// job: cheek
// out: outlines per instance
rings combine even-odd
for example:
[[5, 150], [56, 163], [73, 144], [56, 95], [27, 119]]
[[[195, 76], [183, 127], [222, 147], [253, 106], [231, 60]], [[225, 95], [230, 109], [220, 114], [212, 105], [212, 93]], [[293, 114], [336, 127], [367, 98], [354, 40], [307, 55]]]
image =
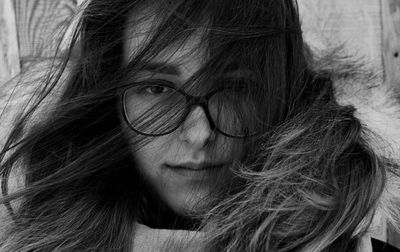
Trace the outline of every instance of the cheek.
[[152, 139], [145, 139], [145, 142], [138, 148], [134, 136], [131, 136], [130, 141], [132, 154], [139, 165], [138, 170], [142, 173], [148, 178], [156, 179], [156, 178], [161, 176], [161, 167], [165, 161], [165, 158], [168, 154], [169, 150], [171, 146], [169, 139], [165, 136]]
[[240, 139], [229, 138], [227, 137], [222, 136], [218, 136], [212, 146], [210, 146], [209, 150], [209, 154], [215, 156], [215, 158], [211, 158], [212, 160], [225, 161], [233, 161], [238, 160], [243, 156], [244, 152], [244, 141]]

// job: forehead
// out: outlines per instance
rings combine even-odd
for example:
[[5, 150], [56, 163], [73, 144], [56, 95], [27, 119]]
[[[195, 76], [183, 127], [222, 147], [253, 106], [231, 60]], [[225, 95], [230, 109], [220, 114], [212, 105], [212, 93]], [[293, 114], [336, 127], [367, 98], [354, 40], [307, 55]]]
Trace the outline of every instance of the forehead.
[[[189, 76], [198, 71], [205, 60], [205, 52], [200, 43], [200, 38], [202, 34], [200, 31], [196, 31], [183, 43], [176, 43], [168, 45], [158, 54], [151, 60], [160, 63], [171, 63], [180, 67], [183, 75], [187, 75]], [[158, 24], [155, 20], [154, 15], [148, 10], [143, 10], [138, 14], [137, 10], [129, 15], [128, 21], [124, 33], [124, 42], [123, 55], [125, 64], [128, 64], [130, 60], [136, 56], [148, 43], [158, 28]]]

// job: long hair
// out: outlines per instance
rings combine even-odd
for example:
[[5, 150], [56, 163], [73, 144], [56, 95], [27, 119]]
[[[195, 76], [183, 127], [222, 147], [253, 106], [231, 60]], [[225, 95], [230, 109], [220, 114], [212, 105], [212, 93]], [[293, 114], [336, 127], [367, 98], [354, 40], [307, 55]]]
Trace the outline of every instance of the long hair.
[[233, 185], [243, 185], [229, 188], [223, 201], [215, 204], [204, 220], [204, 229], [208, 231], [208, 249], [215, 248], [219, 251], [357, 251], [360, 240], [367, 232], [377, 207], [385, 184], [386, 176], [385, 169], [394, 169], [393, 163], [378, 156], [364, 139], [365, 134], [373, 134], [366, 130], [354, 116], [354, 108], [339, 106], [330, 94], [325, 94], [325, 98], [317, 101], [307, 110], [287, 121], [268, 137], [260, 149], [259, 159], [251, 166], [238, 167]]
[[[229, 190], [214, 194], [219, 199], [210, 202], [211, 211], [206, 217], [210, 237], [208, 245], [230, 251], [288, 251], [313, 245], [316, 250], [341, 248], [349, 251], [357, 241], [352, 235], [359, 223], [372, 211], [383, 186], [384, 174], [377, 159], [362, 139], [362, 130], [350, 107], [341, 107], [334, 102], [331, 80], [319, 76], [310, 69], [306, 59], [296, 4], [290, 0], [141, 1], [123, 0], [91, 0], [86, 6], [77, 26], [69, 49], [62, 63], [52, 68], [32, 105], [20, 116], [3, 149], [1, 172], [4, 184], [12, 169], [22, 169], [24, 176], [25, 188], [7, 195], [7, 187], [3, 186], [4, 196], [1, 201], [11, 210], [13, 219], [5, 229], [1, 241], [1, 251], [127, 251], [131, 249], [135, 223], [139, 219], [163, 218], [163, 216], [153, 216], [143, 180], [137, 171], [134, 157], [121, 128], [118, 88], [129, 83], [141, 67], [141, 63], [152, 59], [169, 46], [182, 44], [200, 30], [199, 45], [205, 46], [208, 57], [204, 65], [189, 82], [201, 83], [205, 89], [216, 88], [212, 77], [222, 75], [232, 61], [237, 68], [248, 70], [251, 76], [251, 87], [257, 91], [254, 97], [264, 124], [262, 137], [252, 138], [246, 143], [249, 149], [241, 163], [242, 168], [231, 168], [238, 175], [230, 184]], [[156, 24], [146, 38], [146, 42], [130, 60], [127, 65], [123, 64], [124, 29], [150, 19]], [[59, 88], [63, 91], [54, 104], [37, 121], [31, 120], [46, 98]], [[139, 148], [150, 139], [138, 136], [135, 145]], [[138, 13], [138, 19], [127, 21], [130, 13]], [[18, 207], [12, 209], [10, 202], [18, 200]], [[75, 49], [79, 51], [77, 58], [70, 57]], [[141, 15], [146, 9], [151, 10], [148, 15]], [[69, 74], [66, 80], [60, 77], [65, 73]], [[313, 241], [322, 238], [318, 246]]]
[[[382, 196], [387, 179], [398, 180], [398, 165], [390, 158], [390, 154], [374, 149], [382, 145], [382, 139], [358, 120], [354, 107], [346, 104], [352, 104], [351, 100], [339, 104], [337, 100], [353, 98], [344, 92], [356, 92], [361, 85], [375, 85], [382, 82], [381, 77], [364, 65], [348, 57], [343, 57], [340, 48], [321, 58], [314, 56], [306, 46], [305, 53], [310, 69], [315, 71], [309, 85], [325, 86], [325, 89], [318, 91], [319, 96], [286, 120], [272, 132], [265, 135], [257, 154], [258, 159], [249, 166], [243, 165], [237, 168], [232, 187], [226, 188], [223, 200], [218, 199], [204, 218], [204, 227], [208, 236], [205, 243], [208, 250], [225, 251], [359, 251], [361, 239], [367, 232], [377, 211], [386, 212], [393, 225], [398, 227], [398, 201], [397, 196]], [[378, 146], [372, 146], [374, 141], [381, 142]], [[340, 84], [333, 85], [333, 81]]]

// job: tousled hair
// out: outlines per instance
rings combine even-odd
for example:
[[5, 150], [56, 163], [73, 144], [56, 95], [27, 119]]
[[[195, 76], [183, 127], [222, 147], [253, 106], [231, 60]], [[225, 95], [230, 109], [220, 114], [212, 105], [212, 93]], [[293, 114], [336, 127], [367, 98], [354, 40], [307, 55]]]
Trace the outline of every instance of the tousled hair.
[[219, 251], [357, 251], [359, 240], [367, 231], [383, 189], [386, 174], [384, 168], [390, 166], [376, 154], [363, 139], [362, 135], [366, 134], [359, 121], [353, 116], [353, 107], [341, 107], [331, 99], [318, 101], [307, 110], [289, 120], [272, 134], [261, 148], [259, 158], [253, 165], [239, 167], [234, 185], [241, 184], [245, 186], [232, 189], [206, 216], [204, 221], [205, 229], [210, 231], [208, 243], [210, 249], [217, 247]]
[[[207, 232], [206, 247], [220, 251], [292, 251], [302, 249], [316, 251], [355, 251], [359, 235], [366, 230], [364, 226], [357, 234], [356, 229], [363, 220], [370, 218], [382, 189], [385, 176], [382, 162], [370, 149], [362, 137], [363, 130], [351, 107], [340, 106], [335, 102], [332, 82], [328, 76], [320, 76], [308, 63], [302, 38], [296, 2], [289, 0], [216, 0], [212, 1], [184, 0], [165, 1], [91, 0], [84, 9], [63, 62], [52, 69], [41, 87], [38, 98], [29, 109], [19, 118], [3, 149], [1, 171], [4, 185], [11, 170], [17, 166], [24, 171], [25, 185], [21, 190], [7, 195], [7, 187], [3, 186], [3, 202], [10, 209], [13, 219], [5, 229], [0, 240], [1, 251], [128, 251], [132, 248], [133, 234], [137, 220], [163, 227], [173, 228], [177, 218], [166, 210], [165, 215], [158, 215], [151, 211], [155, 207], [149, 197], [145, 183], [135, 168], [136, 162], [121, 128], [118, 88], [129, 83], [140, 69], [142, 62], [152, 60], [170, 45], [182, 45], [197, 31], [201, 31], [198, 44], [206, 48], [207, 61], [188, 83], [202, 83], [205, 89], [212, 89], [212, 77], [221, 75], [232, 61], [240, 68], [249, 70], [257, 91], [256, 101], [265, 124], [263, 136], [247, 140], [248, 151], [240, 164], [232, 168], [236, 176], [224, 190], [218, 190], [208, 206], [202, 226]], [[149, 19], [156, 23], [143, 45], [127, 64], [123, 64], [124, 29]], [[30, 119], [45, 97], [63, 84], [63, 91], [54, 106], [48, 109], [47, 114], [33, 125], [29, 125]], [[140, 149], [150, 138], [138, 137], [135, 145]], [[14, 200], [19, 200], [19, 206], [12, 211], [10, 203]], [[66, 81], [62, 81], [61, 74], [71, 71]], [[128, 20], [129, 15], [137, 12], [138, 19]], [[71, 56], [74, 50], [80, 51], [75, 58]]]

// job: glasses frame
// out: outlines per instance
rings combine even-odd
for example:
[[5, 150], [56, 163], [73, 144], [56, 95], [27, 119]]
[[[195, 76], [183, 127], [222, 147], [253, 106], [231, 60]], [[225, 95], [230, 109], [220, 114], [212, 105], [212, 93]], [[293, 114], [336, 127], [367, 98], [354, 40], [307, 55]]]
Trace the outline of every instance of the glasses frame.
[[[162, 134], [151, 134], [142, 132], [134, 128], [134, 127], [130, 122], [128, 118], [126, 104], [126, 94], [128, 90], [133, 87], [143, 85], [144, 81], [139, 83], [135, 83], [125, 86], [122, 92], [121, 102], [123, 113], [123, 117], [126, 122], [133, 131], [139, 134], [152, 137], [157, 137], [167, 135], [173, 132], [179, 128], [185, 121], [190, 113], [192, 112], [194, 107], [200, 106], [203, 110], [209, 123], [210, 127], [213, 132], [217, 132], [225, 136], [233, 138], [242, 139], [256, 136], [257, 134], [241, 136], [235, 136], [224, 132], [218, 128], [213, 120], [209, 111], [208, 104], [211, 97], [217, 93], [227, 90], [233, 90], [241, 87], [240, 86], [232, 87], [222, 87], [214, 90], [210, 92], [203, 96], [195, 96], [188, 94], [181, 89], [157, 82], [157, 86], [160, 86], [172, 89], [177, 92], [181, 94], [185, 97], [186, 101], [186, 108], [181, 118], [178, 122], [176, 126]], [[147, 82], [151, 84], [151, 81]], [[247, 88], [247, 86], [243, 86]]]

